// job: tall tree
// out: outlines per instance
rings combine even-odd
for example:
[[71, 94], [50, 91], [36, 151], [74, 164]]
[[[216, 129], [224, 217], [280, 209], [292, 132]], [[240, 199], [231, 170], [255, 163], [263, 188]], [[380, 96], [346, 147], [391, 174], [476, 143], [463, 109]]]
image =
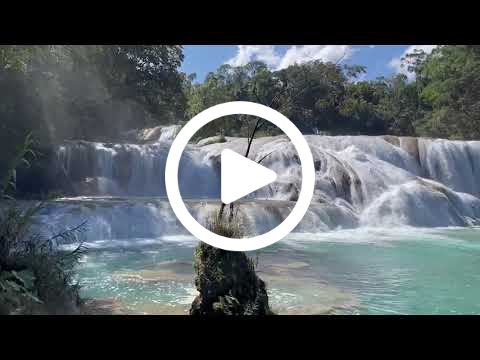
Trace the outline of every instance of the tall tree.
[[437, 48], [414, 68], [417, 75], [417, 82], [422, 84], [421, 96], [431, 110], [419, 124], [420, 134], [450, 138], [471, 139], [480, 139], [480, 47], [476, 45], [452, 45]]

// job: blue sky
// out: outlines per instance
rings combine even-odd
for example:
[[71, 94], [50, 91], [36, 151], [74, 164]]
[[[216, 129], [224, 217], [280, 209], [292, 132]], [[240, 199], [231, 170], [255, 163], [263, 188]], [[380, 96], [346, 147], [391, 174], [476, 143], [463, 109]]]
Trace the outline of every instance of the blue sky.
[[182, 71], [197, 74], [197, 81], [203, 81], [207, 73], [215, 70], [221, 65], [228, 62], [233, 65], [241, 65], [249, 61], [257, 59], [264, 61], [273, 69], [283, 68], [294, 63], [299, 63], [314, 59], [320, 59], [326, 61], [336, 61], [341, 59], [342, 63], [363, 65], [367, 67], [367, 73], [365, 79], [374, 79], [380, 76], [387, 76], [404, 71], [400, 66], [400, 59], [406, 52], [410, 52], [417, 48], [430, 52], [434, 45], [332, 45], [298, 45], [294, 46], [284, 45], [185, 45], [184, 49], [185, 59], [182, 65]]

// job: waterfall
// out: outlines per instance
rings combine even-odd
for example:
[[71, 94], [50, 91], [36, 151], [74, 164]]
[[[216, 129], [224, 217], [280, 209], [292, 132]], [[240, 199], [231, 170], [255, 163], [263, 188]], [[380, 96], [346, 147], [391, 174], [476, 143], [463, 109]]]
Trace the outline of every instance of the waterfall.
[[[315, 232], [362, 226], [369, 227], [414, 226], [424, 227], [467, 226], [480, 224], [480, 142], [385, 136], [335, 136], [305, 135], [315, 161], [316, 179], [315, 190], [310, 209], [295, 231], [302, 232]], [[87, 235], [89, 240], [132, 238], [153, 238], [186, 232], [176, 219], [165, 197], [164, 167], [170, 146], [179, 129], [176, 125], [156, 131], [156, 139], [147, 143], [110, 144], [81, 141], [69, 141], [58, 148], [57, 164], [62, 167], [73, 185], [74, 197], [51, 202], [42, 215], [42, 220], [53, 232], [66, 224], [73, 224], [81, 218], [87, 220], [92, 231]], [[273, 228], [285, 218], [294, 206], [301, 188], [302, 173], [300, 160], [294, 147], [286, 136], [255, 138], [249, 157], [257, 161], [264, 158], [262, 164], [278, 173], [276, 181], [248, 196], [239, 206], [239, 218], [251, 225], [255, 233], [263, 233]], [[218, 206], [220, 193], [220, 154], [225, 147], [243, 154], [248, 142], [243, 138], [226, 138], [226, 142], [205, 141], [187, 146], [181, 160], [179, 170], [179, 187], [193, 216], [203, 223]]]
[[162, 128], [160, 136], [158, 140], [160, 142], [172, 141], [174, 139], [181, 129], [181, 125], [173, 125], [165, 127]]
[[451, 141], [443, 140], [419, 139], [420, 160], [426, 177], [437, 181], [451, 188], [456, 191], [468, 193], [478, 196], [480, 195], [480, 141]]
[[[91, 196], [100, 195], [123, 196], [166, 196], [164, 173], [165, 165], [172, 138], [179, 129], [175, 126], [167, 129], [156, 142], [145, 144], [111, 144], [81, 141], [70, 141], [60, 146], [57, 152], [57, 165], [63, 168], [73, 187], [75, 193], [67, 195], [84, 195]], [[187, 146], [182, 156], [179, 169], [179, 185], [182, 195], [189, 197], [217, 197], [220, 193], [220, 185], [216, 170], [212, 163], [206, 162], [196, 149]]]
[[[189, 234], [177, 219], [170, 206], [168, 200], [156, 198], [141, 198], [82, 197], [61, 199], [49, 202], [40, 212], [35, 219], [39, 226], [34, 229], [42, 232], [46, 235], [59, 233], [66, 228], [75, 226], [80, 222], [87, 221], [87, 231], [82, 234], [82, 240], [89, 242], [104, 240], [150, 239], [155, 238]], [[246, 231], [264, 233], [274, 228], [287, 217], [294, 205], [292, 202], [276, 201], [245, 200], [238, 202], [238, 219]], [[323, 206], [319, 204], [313, 204], [297, 228], [298, 232], [310, 232], [325, 231], [337, 226], [344, 228], [353, 228], [357, 226], [358, 222], [353, 212], [334, 206]], [[193, 217], [201, 223], [205, 223], [210, 216], [218, 209], [220, 204], [220, 200], [187, 200], [186, 205]]]

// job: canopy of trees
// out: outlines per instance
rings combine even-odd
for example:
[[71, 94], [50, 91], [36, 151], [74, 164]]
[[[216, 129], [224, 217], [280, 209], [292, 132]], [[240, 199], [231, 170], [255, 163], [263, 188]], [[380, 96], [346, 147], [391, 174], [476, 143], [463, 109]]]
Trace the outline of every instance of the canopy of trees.
[[[254, 101], [273, 107], [286, 115], [305, 133], [325, 132], [333, 134], [395, 134], [467, 139], [478, 138], [480, 134], [480, 46], [458, 45], [440, 46], [429, 55], [419, 51], [406, 57], [407, 70], [416, 73], [416, 80], [410, 81], [402, 74], [370, 81], [360, 81], [361, 75], [368, 70], [361, 66], [348, 66], [317, 61], [290, 67], [274, 72], [261, 62], [253, 62], [241, 67], [221, 66], [201, 83], [196, 83], [194, 74], [187, 76], [178, 70], [184, 58], [182, 46], [153, 45], [33, 46], [3, 45], [0, 49], [0, 126], [2, 138], [13, 144], [12, 139], [18, 137], [21, 143], [28, 132], [33, 132], [34, 137], [43, 144], [68, 139], [109, 139], [128, 129], [174, 123], [190, 118], [205, 109], [219, 103], [236, 100]], [[231, 117], [204, 129], [205, 134], [216, 133], [221, 126], [226, 135], [241, 135], [243, 131], [238, 121]], [[275, 132], [273, 128], [266, 127], [263, 132]]]
[[146, 126], [158, 122], [170, 123], [176, 121], [183, 114], [185, 101], [182, 89], [183, 75], [177, 71], [183, 59], [183, 52], [181, 46], [112, 46], [11, 46], [0, 46], [0, 87], [2, 95], [0, 102], [0, 112], [3, 128], [10, 128], [18, 132], [21, 126], [37, 132], [40, 139], [91, 138], [115, 135], [120, 131], [133, 126]]
[[455, 46], [446, 46], [436, 49], [427, 57], [419, 55], [420, 59], [414, 68], [417, 75], [416, 85], [420, 94], [424, 106], [422, 115], [418, 123], [419, 134], [435, 137], [466, 139], [480, 139], [480, 45], [460, 45]]
[[[213, 105], [227, 101], [240, 100], [259, 102], [277, 109], [293, 121], [303, 133], [323, 132], [333, 134], [386, 134], [412, 136], [424, 136], [465, 139], [480, 139], [480, 46], [451, 46], [440, 46], [429, 55], [419, 51], [409, 55], [405, 60], [405, 69], [416, 74], [416, 79], [410, 82], [405, 74], [399, 74], [389, 78], [381, 78], [371, 81], [359, 81], [360, 75], [367, 70], [361, 66], [344, 66], [316, 61], [300, 65], [295, 65], [279, 71], [270, 71], [264, 63], [253, 62], [241, 67], [222, 66], [215, 72], [209, 74], [204, 82], [187, 86], [185, 91], [188, 99], [187, 119]], [[202, 132], [212, 134], [221, 128], [227, 136], [243, 134], [239, 122], [228, 119], [223, 119]]]

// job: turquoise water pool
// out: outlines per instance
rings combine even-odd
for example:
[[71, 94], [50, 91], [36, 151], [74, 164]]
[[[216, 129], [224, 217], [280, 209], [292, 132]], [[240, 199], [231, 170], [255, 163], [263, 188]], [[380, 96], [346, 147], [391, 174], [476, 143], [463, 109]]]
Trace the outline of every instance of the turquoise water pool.
[[[267, 283], [271, 307], [280, 314], [480, 314], [480, 228], [456, 228], [434, 229], [400, 228], [396, 229], [360, 229], [319, 234], [294, 234], [268, 248], [249, 254], [258, 262], [257, 271]], [[196, 240], [188, 236], [157, 239], [130, 239], [126, 241], [90, 242], [88, 254], [82, 259], [78, 278], [84, 297], [114, 300], [126, 313], [151, 314], [186, 314], [196, 292], [193, 283], [192, 255]]]

